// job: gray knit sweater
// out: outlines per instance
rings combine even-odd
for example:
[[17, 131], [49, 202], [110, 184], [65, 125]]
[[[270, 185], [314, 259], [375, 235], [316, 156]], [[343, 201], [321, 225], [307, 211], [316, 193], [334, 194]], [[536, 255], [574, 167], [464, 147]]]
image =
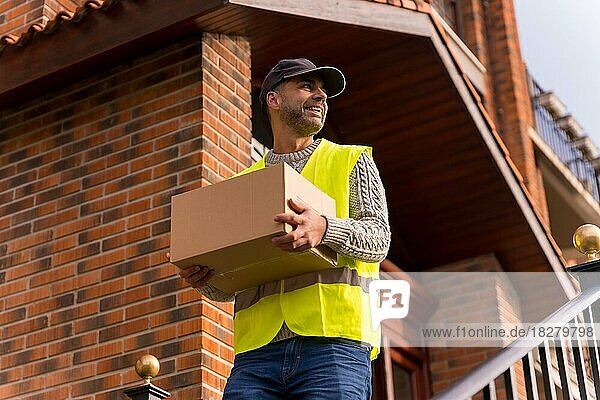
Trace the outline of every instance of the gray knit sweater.
[[[362, 261], [377, 262], [384, 260], [390, 245], [390, 232], [387, 207], [384, 189], [377, 169], [369, 154], [363, 153], [359, 158], [350, 176], [350, 207], [348, 219], [327, 217], [327, 229], [321, 242], [339, 253]], [[276, 154], [272, 150], [267, 153], [265, 160], [268, 167], [284, 161], [300, 173], [320, 141], [320, 138], [301, 151], [283, 154]], [[210, 299], [217, 301], [230, 301], [234, 300], [234, 295], [225, 293], [208, 284], [199, 290], [204, 295]], [[285, 323], [273, 341], [285, 339], [296, 335], [288, 329]]]

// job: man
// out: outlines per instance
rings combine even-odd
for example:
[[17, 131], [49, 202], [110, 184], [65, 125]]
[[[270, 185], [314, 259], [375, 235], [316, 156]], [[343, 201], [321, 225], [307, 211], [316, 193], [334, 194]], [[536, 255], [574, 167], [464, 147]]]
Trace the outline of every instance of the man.
[[[274, 215], [274, 221], [287, 223], [295, 227], [292, 232], [272, 239], [272, 244], [288, 252], [304, 251], [321, 244], [329, 246], [338, 253], [338, 265], [334, 268], [263, 285], [236, 294], [234, 323], [235, 347], [235, 362], [224, 392], [224, 399], [371, 399], [371, 360], [378, 352], [379, 332], [371, 332], [367, 290], [369, 280], [378, 278], [379, 262], [384, 259], [390, 245], [390, 234], [384, 190], [368, 147], [337, 145], [323, 139], [314, 140], [313, 136], [323, 128], [328, 108], [327, 99], [339, 95], [345, 89], [345, 79], [341, 71], [332, 67], [317, 67], [307, 59], [280, 60], [265, 78], [260, 93], [261, 104], [269, 119], [274, 139], [273, 150], [244, 173], [285, 161], [336, 201], [336, 217], [322, 217], [296, 199], [290, 199], [289, 205], [296, 213]], [[217, 301], [230, 301], [234, 296], [220, 292], [208, 283], [215, 272], [206, 266], [197, 266], [180, 271], [181, 276], [208, 297]]]

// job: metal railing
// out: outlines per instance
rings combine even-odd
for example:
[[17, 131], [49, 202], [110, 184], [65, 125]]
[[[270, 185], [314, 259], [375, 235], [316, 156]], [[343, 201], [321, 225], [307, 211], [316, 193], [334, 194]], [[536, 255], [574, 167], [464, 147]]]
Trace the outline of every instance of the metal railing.
[[594, 198], [596, 202], [600, 202], [600, 190], [598, 174], [591, 163], [577, 147], [576, 145], [568, 135], [556, 122], [548, 110], [540, 104], [539, 97], [545, 92], [533, 79], [533, 92], [532, 97], [533, 105], [537, 126], [537, 130], [540, 135], [562, 162], [577, 178]]
[[[484, 399], [495, 399], [497, 391], [496, 382], [502, 381], [501, 390], [505, 392], [507, 399], [519, 399], [517, 381], [524, 381], [527, 399], [573, 399], [578, 395], [578, 399], [600, 399], [600, 383], [598, 349], [596, 342], [596, 331], [585, 342], [575, 339], [574, 343], [569, 340], [541, 338], [532, 342], [532, 338], [522, 338], [517, 340], [508, 347], [499, 351], [491, 358], [443, 392], [435, 396], [432, 400], [455, 400], [468, 399], [477, 395], [482, 395]], [[557, 326], [578, 326], [582, 323], [593, 328], [592, 306], [600, 297], [600, 287], [592, 287], [573, 299], [545, 319], [542, 323]], [[543, 395], [539, 394], [536, 373], [541, 371]], [[515, 365], [522, 360], [522, 370], [518, 377]], [[559, 380], [554, 382], [553, 367], [558, 369]], [[536, 371], [536, 365], [539, 360], [540, 371]], [[556, 366], [552, 363], [551, 359], [556, 359]], [[557, 391], [563, 396], [558, 398]], [[523, 346], [525, 342], [530, 346]]]

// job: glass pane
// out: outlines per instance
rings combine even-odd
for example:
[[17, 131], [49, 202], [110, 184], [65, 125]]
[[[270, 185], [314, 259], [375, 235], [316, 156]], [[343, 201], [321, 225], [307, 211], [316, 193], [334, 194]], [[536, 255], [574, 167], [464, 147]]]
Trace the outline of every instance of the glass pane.
[[414, 396], [411, 385], [411, 377], [410, 373], [402, 368], [393, 362], [392, 367], [395, 400], [413, 400]]

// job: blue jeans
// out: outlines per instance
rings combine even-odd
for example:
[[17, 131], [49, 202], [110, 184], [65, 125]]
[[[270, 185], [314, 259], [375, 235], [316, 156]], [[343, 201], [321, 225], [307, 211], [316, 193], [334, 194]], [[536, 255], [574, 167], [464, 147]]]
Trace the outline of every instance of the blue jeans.
[[306, 400], [369, 400], [371, 396], [371, 372], [370, 351], [358, 343], [332, 338], [296, 337], [272, 343], [261, 348], [236, 355], [234, 365], [224, 391], [223, 400], [239, 400], [243, 399], [262, 400], [283, 399]]

